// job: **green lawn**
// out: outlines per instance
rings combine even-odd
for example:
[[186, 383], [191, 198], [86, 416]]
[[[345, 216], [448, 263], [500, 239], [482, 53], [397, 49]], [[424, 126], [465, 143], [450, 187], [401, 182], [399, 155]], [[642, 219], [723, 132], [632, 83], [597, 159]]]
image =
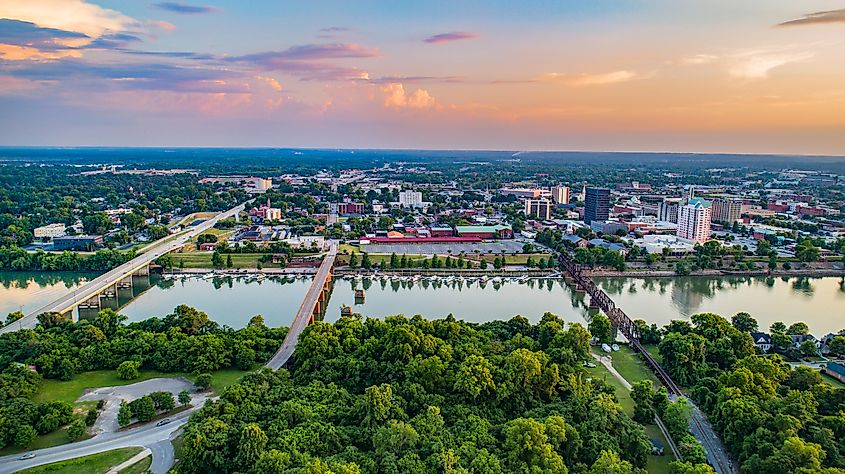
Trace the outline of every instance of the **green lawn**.
[[[134, 380], [123, 380], [118, 378], [115, 370], [101, 370], [77, 374], [75, 378], [69, 381], [61, 381], [49, 379], [43, 380], [40, 388], [33, 400], [37, 402], [56, 401], [73, 402], [81, 396], [86, 389], [113, 386], [121, 386], [155, 378], [184, 377], [194, 382], [196, 376], [192, 374], [178, 373], [166, 373], [150, 370], [141, 370], [138, 378]], [[242, 378], [247, 372], [236, 369], [223, 369], [212, 374], [212, 390], [217, 394], [221, 393], [224, 388]]]
[[26, 474], [40, 474], [44, 473], [61, 474], [96, 473], [103, 473], [107, 472], [109, 468], [120, 464], [140, 452], [143, 448], [133, 447], [128, 448], [122, 448], [73, 459], [39, 466], [21, 471], [20, 472]]
[[[212, 268], [211, 257], [212, 259], [212, 252], [191, 252], [187, 253], [173, 253], [173, 268], [180, 268], [180, 261], [185, 263], [183, 268]], [[264, 256], [269, 254], [223, 254], [224, 263], [229, 255], [233, 262], [233, 268], [257, 268], [258, 261]], [[271, 263], [262, 263], [263, 268], [267, 268], [273, 266]]]
[[821, 375], [823, 381], [828, 384], [835, 388], [840, 389], [845, 388], [845, 384], [844, 384], [838, 380], [830, 376], [823, 373]]
[[152, 459], [151, 455], [147, 457], [136, 463], [120, 471], [119, 470], [119, 474], [142, 474], [147, 473], [151, 465]]
[[620, 350], [612, 353], [612, 364], [621, 375], [632, 384], [639, 381], [648, 379], [653, 381], [657, 385], [661, 385], [658, 379], [645, 362], [640, 359], [638, 354], [633, 351], [628, 345], [620, 345]]

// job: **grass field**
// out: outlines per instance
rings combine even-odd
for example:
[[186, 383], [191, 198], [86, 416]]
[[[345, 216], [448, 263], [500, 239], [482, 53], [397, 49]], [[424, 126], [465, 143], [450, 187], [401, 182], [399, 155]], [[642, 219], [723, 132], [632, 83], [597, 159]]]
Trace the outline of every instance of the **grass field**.
[[120, 471], [119, 470], [119, 474], [142, 474], [147, 473], [151, 465], [152, 459], [152, 456], [147, 456], [147, 457], [136, 463]]
[[[189, 253], [177, 253], [173, 254], [173, 264], [174, 268], [180, 268], [180, 262], [184, 262], [183, 268], [205, 268], [203, 269], [214, 268], [211, 262], [212, 256], [212, 252], [191, 252]], [[258, 261], [264, 256], [269, 254], [227, 254], [222, 256], [225, 262], [228, 256], [232, 256], [233, 268], [257, 268]], [[264, 268], [274, 267], [271, 263], [261, 263]]]
[[[100, 370], [79, 374], [73, 379], [69, 381], [63, 381], [48, 379], [43, 380], [42, 384], [34, 398], [35, 402], [58, 401], [73, 402], [79, 398], [86, 389], [113, 386], [121, 386], [155, 378], [184, 377], [192, 381], [196, 379], [196, 375], [181, 373], [166, 373], [150, 370], [142, 370], [139, 377], [134, 380], [123, 380], [117, 377], [116, 370]], [[244, 376], [247, 372], [234, 369], [223, 369], [212, 374], [212, 390], [219, 395], [224, 389]]]
[[830, 376], [823, 373], [821, 375], [823, 381], [828, 384], [835, 388], [840, 389], [845, 388], [845, 384], [844, 384], [838, 380]]
[[42, 474], [49, 473], [53, 474], [106, 473], [108, 469], [121, 463], [129, 459], [140, 452], [143, 448], [133, 447], [122, 448], [73, 459], [39, 466], [21, 471], [21, 473], [30, 474]]
[[657, 386], [661, 385], [657, 377], [630, 347], [626, 345], [620, 345], [620, 350], [612, 353], [612, 364], [621, 375], [632, 384], [638, 381], [648, 379], [653, 381]]

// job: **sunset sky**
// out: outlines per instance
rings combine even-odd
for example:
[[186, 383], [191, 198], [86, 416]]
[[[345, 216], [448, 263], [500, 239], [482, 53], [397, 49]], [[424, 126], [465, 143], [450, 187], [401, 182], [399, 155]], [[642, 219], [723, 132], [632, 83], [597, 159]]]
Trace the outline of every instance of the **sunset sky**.
[[167, 2], [155, 0], [0, 0], [0, 145], [235, 146], [500, 149], [523, 150], [625, 150], [845, 154], [845, 0], [703, 0], [389, 1], [290, 1], [276, 0]]

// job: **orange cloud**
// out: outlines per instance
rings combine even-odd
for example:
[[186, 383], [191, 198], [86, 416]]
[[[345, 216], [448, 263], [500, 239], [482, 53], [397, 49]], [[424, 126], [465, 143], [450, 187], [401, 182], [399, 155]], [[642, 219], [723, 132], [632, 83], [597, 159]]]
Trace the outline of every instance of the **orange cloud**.
[[20, 61], [23, 60], [52, 60], [70, 57], [77, 58], [81, 57], [81, 52], [74, 50], [64, 50], [44, 51], [34, 48], [0, 43], [0, 59]]
[[436, 100], [426, 89], [418, 89], [409, 95], [405, 91], [404, 86], [400, 83], [391, 83], [380, 88], [385, 95], [384, 100], [385, 107], [397, 109], [407, 108], [414, 109], [430, 109], [437, 106]]
[[626, 70], [620, 70], [607, 73], [593, 74], [582, 74], [574, 75], [562, 73], [549, 73], [541, 77], [541, 80], [561, 83], [568, 86], [577, 87], [614, 84], [618, 83], [627, 82], [638, 77], [636, 73]]

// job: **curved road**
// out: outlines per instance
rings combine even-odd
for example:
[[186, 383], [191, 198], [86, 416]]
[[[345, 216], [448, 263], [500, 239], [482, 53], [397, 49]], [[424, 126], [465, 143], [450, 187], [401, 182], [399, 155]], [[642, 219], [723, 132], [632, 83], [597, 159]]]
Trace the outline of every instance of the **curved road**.
[[245, 208], [246, 202], [217, 215], [184, 232], [177, 235], [176, 239], [172, 234], [160, 240], [146, 252], [132, 260], [121, 265], [103, 274], [71, 292], [52, 302], [32, 312], [21, 319], [7, 326], [0, 328], [0, 333], [12, 332], [24, 328], [34, 328], [37, 322], [37, 316], [45, 312], [58, 312], [62, 313], [96, 295], [104, 289], [164, 255], [181, 247], [198, 235], [214, 226], [219, 220], [234, 216]]
[[199, 408], [194, 408], [169, 417], [174, 421], [158, 428], [154, 423], [122, 432], [103, 433], [87, 440], [33, 451], [37, 456], [27, 460], [19, 460], [23, 453], [0, 457], [0, 474], [10, 474], [28, 468], [36, 466], [104, 452], [115, 449], [134, 446], [151, 448], [152, 454], [152, 469], [154, 473], [165, 473], [173, 464], [173, 449], [170, 440], [171, 435], [183, 426], [187, 421], [191, 413]]

